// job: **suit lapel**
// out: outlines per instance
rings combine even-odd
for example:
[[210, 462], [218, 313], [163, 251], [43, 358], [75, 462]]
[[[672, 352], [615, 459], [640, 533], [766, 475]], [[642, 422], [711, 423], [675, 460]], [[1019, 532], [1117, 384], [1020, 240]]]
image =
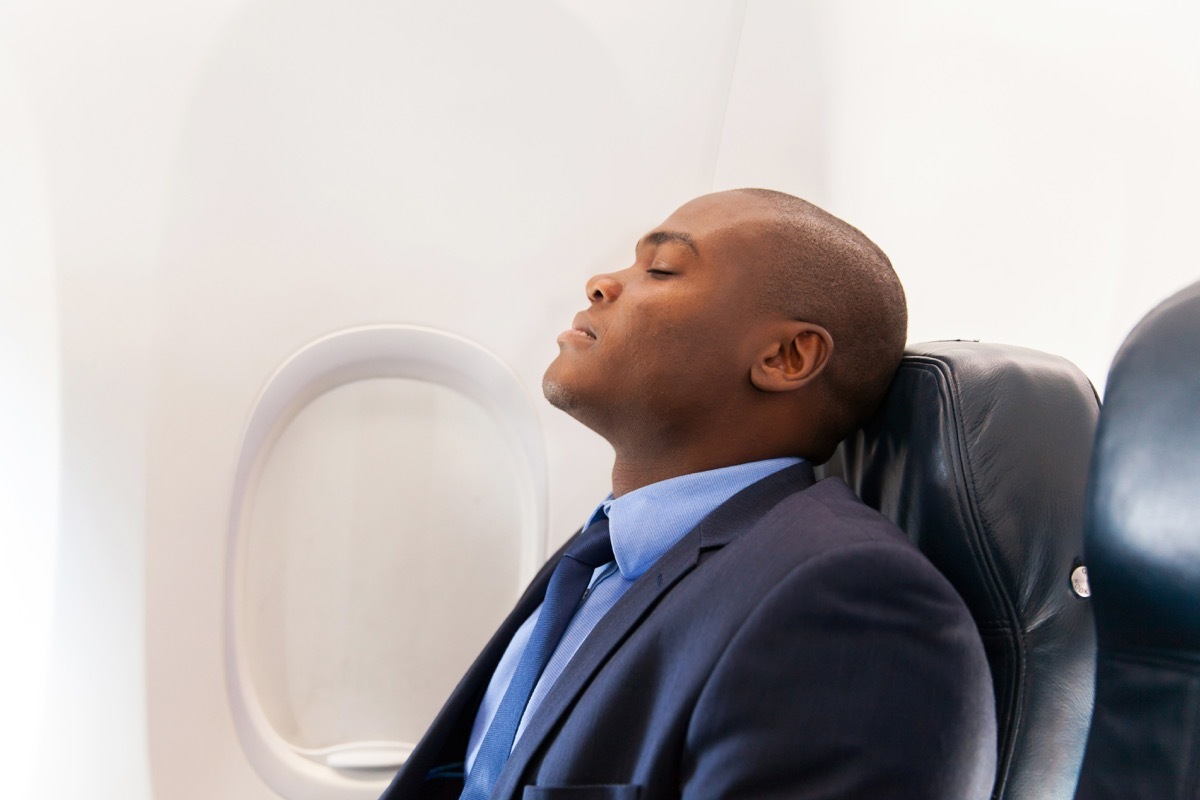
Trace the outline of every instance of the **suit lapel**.
[[702, 552], [722, 547], [748, 530], [783, 499], [812, 485], [815, 478], [810, 464], [803, 462], [774, 473], [739, 492], [708, 515], [644, 574], [633, 585], [604, 616], [587, 637], [546, 696], [535, 716], [531, 719], [506, 764], [492, 796], [502, 798], [512, 797], [533, 756], [540, 751], [549, 733], [556, 728], [562, 716], [610, 656], [652, 610], [661, 597], [696, 567]]

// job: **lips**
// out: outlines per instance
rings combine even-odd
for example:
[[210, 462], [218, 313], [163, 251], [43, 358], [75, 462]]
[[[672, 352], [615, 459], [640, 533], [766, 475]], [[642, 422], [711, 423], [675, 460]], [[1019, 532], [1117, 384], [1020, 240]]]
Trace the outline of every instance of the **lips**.
[[591, 325], [587, 312], [580, 312], [574, 317], [572, 330], [585, 334], [594, 341], [597, 337], [596, 333]]
[[557, 340], [560, 345], [565, 346], [572, 343], [576, 345], [590, 345], [597, 340], [597, 335], [591, 324], [586, 312], [580, 312], [573, 320], [572, 327], [560, 333]]

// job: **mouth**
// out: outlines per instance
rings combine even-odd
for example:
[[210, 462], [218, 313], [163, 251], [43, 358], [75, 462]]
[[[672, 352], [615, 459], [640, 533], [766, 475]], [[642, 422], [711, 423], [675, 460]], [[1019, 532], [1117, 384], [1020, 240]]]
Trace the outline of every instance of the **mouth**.
[[590, 323], [590, 319], [586, 311], [578, 313], [574, 318], [572, 330], [585, 334], [593, 340], [597, 338], [596, 333]]
[[580, 312], [573, 320], [572, 327], [559, 335], [558, 340], [560, 344], [567, 340], [586, 341], [596, 341], [597, 335], [591, 325], [586, 312]]
[[574, 319], [571, 331], [584, 335], [593, 340], [597, 338], [596, 332], [591, 325], [589, 318], [586, 312], [579, 312]]

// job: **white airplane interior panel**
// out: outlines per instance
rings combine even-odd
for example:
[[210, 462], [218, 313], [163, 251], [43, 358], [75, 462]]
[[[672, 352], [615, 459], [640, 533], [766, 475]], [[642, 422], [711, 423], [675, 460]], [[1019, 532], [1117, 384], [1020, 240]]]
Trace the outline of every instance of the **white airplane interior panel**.
[[0, 399], [0, 487], [0, 539], [7, 554], [0, 562], [0, 628], [4, 633], [5, 666], [0, 668], [0, 707], [5, 709], [6, 722], [0, 725], [0, 775], [0, 791], [16, 796], [30, 796], [36, 779], [28, 765], [38, 757], [45, 721], [54, 610], [61, 434], [62, 381], [58, 353], [60, 345], [56, 281], [44, 179], [39, 170], [37, 135], [26, 95], [6, 53], [0, 49], [0, 201], [0, 293], [0, 367], [6, 375]]
[[611, 447], [542, 399], [541, 379], [594, 274], [628, 266], [636, 239], [691, 196], [751, 184], [804, 196], [861, 228], [889, 254], [908, 292], [911, 342], [957, 337], [1018, 344], [1068, 357], [1103, 392], [1107, 368], [1129, 328], [1157, 301], [1196, 278], [1200, 252], [1191, 229], [1200, 210], [1200, 13], [1187, 3], [1016, 2], [990, 8], [947, 2], [732, 0], [359, 2], [236, 0], [158, 5], [140, 0], [11, 0], [0, 6], [0, 362], [8, 388], [0, 394], [0, 521], [8, 557], [0, 604], [15, 656], [1, 672], [0, 796], [33, 799], [376, 798], [545, 557], [577, 528], [610, 488]]

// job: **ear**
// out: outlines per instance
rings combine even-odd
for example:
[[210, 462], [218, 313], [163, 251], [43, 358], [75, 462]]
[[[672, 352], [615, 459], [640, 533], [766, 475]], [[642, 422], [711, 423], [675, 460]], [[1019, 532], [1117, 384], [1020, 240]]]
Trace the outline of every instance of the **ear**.
[[813, 323], [790, 321], [784, 325], [768, 346], [761, 349], [751, 369], [751, 383], [761, 391], [778, 392], [791, 391], [805, 387], [825, 369], [834, 347], [833, 339], [826, 329]]

